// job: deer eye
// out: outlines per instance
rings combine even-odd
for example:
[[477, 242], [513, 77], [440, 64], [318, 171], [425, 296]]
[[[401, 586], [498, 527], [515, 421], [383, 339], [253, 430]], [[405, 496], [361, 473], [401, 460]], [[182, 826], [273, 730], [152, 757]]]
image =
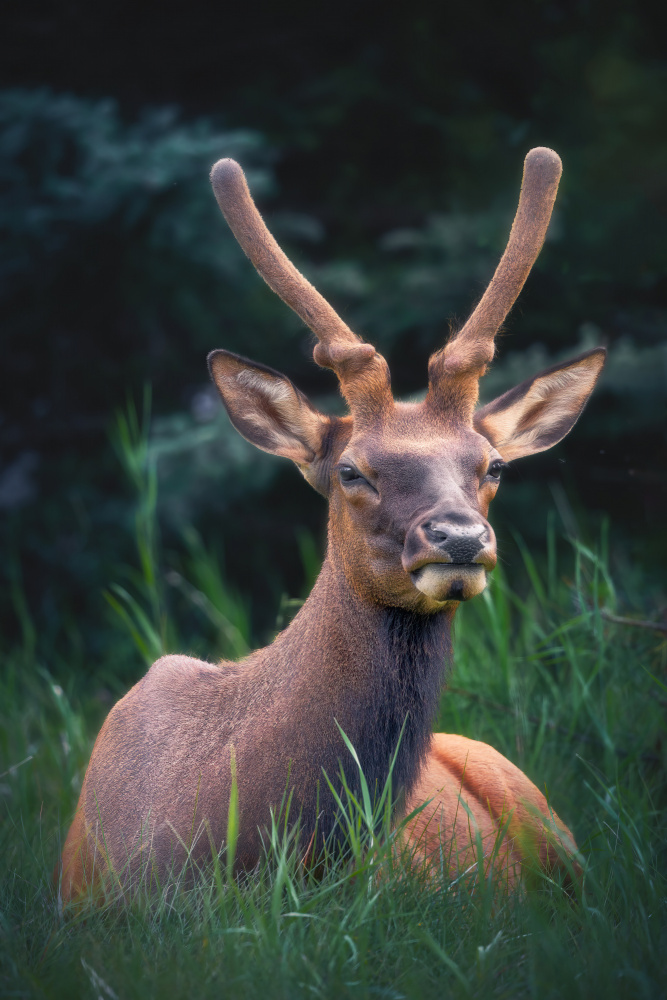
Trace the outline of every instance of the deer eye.
[[498, 480], [501, 478], [502, 470], [507, 467], [507, 463], [499, 459], [492, 462], [487, 472], [487, 477]]
[[353, 467], [349, 465], [342, 464], [338, 466], [339, 479], [344, 483], [366, 482], [365, 478]]

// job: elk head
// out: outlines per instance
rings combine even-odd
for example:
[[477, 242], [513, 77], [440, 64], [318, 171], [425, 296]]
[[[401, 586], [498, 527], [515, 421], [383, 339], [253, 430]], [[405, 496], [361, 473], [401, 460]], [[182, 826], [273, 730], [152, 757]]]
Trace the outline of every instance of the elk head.
[[526, 157], [519, 205], [506, 249], [491, 282], [468, 321], [429, 361], [429, 387], [422, 403], [404, 403], [393, 400], [387, 363], [371, 344], [364, 343], [288, 260], [265, 226], [253, 202], [240, 166], [229, 158], [218, 162], [210, 174], [216, 199], [240, 245], [271, 288], [301, 317], [319, 339], [314, 351], [315, 362], [336, 372], [351, 413], [341, 418], [321, 414], [285, 375], [226, 351], [216, 350], [209, 355], [209, 368], [234, 426], [245, 438], [262, 449], [292, 459], [315, 488], [330, 499], [328, 560], [360, 597], [375, 604], [428, 613], [448, 608], [481, 592], [496, 561], [496, 540], [486, 516], [506, 462], [550, 448], [567, 434], [580, 415], [604, 364], [605, 352], [601, 347], [536, 375], [477, 411], [478, 383], [494, 356], [494, 337], [516, 299], [541, 248], [552, 211], [561, 172], [560, 157], [548, 148], [535, 148]]

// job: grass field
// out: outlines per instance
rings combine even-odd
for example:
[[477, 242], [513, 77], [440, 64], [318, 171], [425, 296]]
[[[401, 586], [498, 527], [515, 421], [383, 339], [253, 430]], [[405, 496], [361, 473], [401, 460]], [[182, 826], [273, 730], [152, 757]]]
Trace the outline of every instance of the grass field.
[[[155, 533], [155, 493], [148, 463], [125, 461], [138, 487], [138, 570], [109, 586], [108, 600], [117, 617], [118, 645], [98, 664], [89, 663], [74, 638], [67, 653], [45, 655], [18, 584], [13, 602], [23, 628], [23, 645], [5, 652], [0, 691], [0, 995], [18, 997], [313, 997], [660, 997], [667, 991], [667, 895], [664, 829], [667, 803], [665, 729], [667, 647], [664, 632], [613, 620], [651, 618], [653, 600], [637, 572], [623, 572], [623, 597], [616, 595], [603, 538], [598, 555], [573, 541], [568, 554], [557, 557], [554, 532], [535, 561], [520, 545], [526, 581], [518, 598], [498, 569], [487, 593], [459, 611], [451, 687], [443, 696], [437, 728], [489, 742], [527, 772], [576, 834], [585, 866], [585, 891], [575, 902], [547, 879], [530, 891], [508, 896], [473, 870], [454, 884], [397, 869], [387, 846], [370, 852], [363, 809], [348, 808], [358, 836], [354, 850], [315, 879], [301, 871], [284, 828], [275, 829], [262, 870], [239, 884], [218, 867], [194, 889], [124, 907], [89, 908], [62, 919], [51, 875], [73, 812], [93, 740], [106, 711], [140, 667], [163, 648], [192, 649], [192, 641], [180, 634], [178, 613], [166, 607], [155, 567], [167, 561]], [[245, 604], [231, 592], [213, 558], [190, 533], [186, 569], [165, 570], [173, 592], [217, 639], [208, 656], [241, 654], [251, 640]], [[137, 428], [126, 427], [125, 458], [137, 454]]]

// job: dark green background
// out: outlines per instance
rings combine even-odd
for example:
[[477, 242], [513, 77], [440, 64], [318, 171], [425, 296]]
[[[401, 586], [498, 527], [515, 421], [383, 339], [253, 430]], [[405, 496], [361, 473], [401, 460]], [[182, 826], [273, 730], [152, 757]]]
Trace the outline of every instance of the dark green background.
[[[667, 69], [659, 5], [602, 2], [473, 4], [249, 4], [226, 8], [201, 4], [33, 3], [5, 3], [0, 44], [0, 279], [3, 383], [0, 412], [3, 589], [9, 602], [23, 592], [45, 648], [76, 643], [93, 659], [102, 655], [111, 633], [101, 594], [122, 562], [132, 562], [133, 497], [108, 440], [114, 411], [153, 383], [153, 444], [160, 450], [161, 525], [169, 559], [179, 566], [183, 525], [195, 523], [208, 545], [224, 549], [230, 577], [251, 595], [258, 639], [272, 627], [280, 592], [299, 593], [304, 577], [295, 537], [301, 527], [322, 538], [324, 505], [286, 464], [238, 447], [207, 394], [206, 352], [224, 346], [284, 370], [322, 405], [336, 405], [334, 380], [312, 364], [308, 331], [262, 285], [227, 233], [208, 188], [207, 170], [220, 155], [235, 155], [246, 167], [262, 210], [288, 251], [355, 328], [387, 354], [399, 394], [423, 389], [428, 354], [478, 299], [503, 248], [517, 199], [523, 156], [532, 145], [549, 144], [563, 156], [564, 176], [549, 240], [501, 339], [498, 365], [487, 379], [487, 397], [567, 354], [601, 342], [611, 348], [608, 372], [583, 419], [566, 443], [512, 471], [495, 507], [503, 557], [511, 563], [510, 525], [540, 550], [548, 511], [556, 507], [563, 531], [595, 541], [602, 517], [611, 518], [612, 560], [622, 584], [628, 566], [645, 567], [646, 592], [624, 595], [629, 607], [648, 599], [660, 609], [667, 491], [666, 382]], [[10, 642], [20, 623], [8, 602], [2, 633]]]

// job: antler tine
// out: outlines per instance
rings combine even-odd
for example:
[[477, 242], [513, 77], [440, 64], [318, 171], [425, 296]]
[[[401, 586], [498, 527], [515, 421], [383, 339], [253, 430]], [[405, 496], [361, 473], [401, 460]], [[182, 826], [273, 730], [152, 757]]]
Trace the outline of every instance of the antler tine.
[[506, 249], [491, 281], [480, 301], [462, 330], [439, 352], [432, 357], [430, 367], [431, 383], [442, 375], [471, 374], [482, 375], [493, 357], [495, 335], [517, 298], [541, 249], [552, 213], [562, 169], [560, 157], [552, 150], [545, 147], [537, 147], [529, 151], [525, 159], [522, 186], [517, 210]]
[[288, 259], [266, 227], [252, 199], [242, 168], [233, 159], [221, 159], [211, 170], [211, 181], [217, 202], [235, 237], [263, 279], [302, 319], [320, 340], [314, 349], [314, 359], [319, 365], [333, 369], [339, 377], [342, 391], [359, 421], [372, 418], [393, 404], [387, 363], [371, 344], [364, 343], [343, 321], [329, 304]]
[[267, 228], [251, 196], [243, 170], [237, 162], [231, 159], [221, 159], [211, 169], [211, 181], [217, 202], [235, 237], [263, 279], [301, 318], [324, 345], [328, 346], [336, 342], [357, 344], [361, 341], [347, 326], [330, 305], [289, 260]]

